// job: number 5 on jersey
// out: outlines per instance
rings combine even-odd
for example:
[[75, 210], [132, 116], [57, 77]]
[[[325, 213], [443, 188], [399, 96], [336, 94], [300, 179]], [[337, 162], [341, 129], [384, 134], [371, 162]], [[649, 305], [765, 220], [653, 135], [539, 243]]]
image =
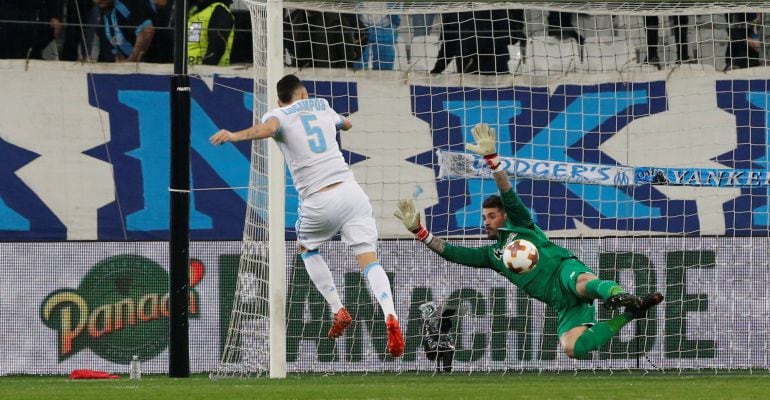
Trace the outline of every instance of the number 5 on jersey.
[[321, 153], [325, 152], [327, 148], [322, 128], [311, 124], [318, 119], [314, 114], [301, 114], [299, 119], [301, 119], [308, 138], [308, 142], [310, 150], [315, 153]]

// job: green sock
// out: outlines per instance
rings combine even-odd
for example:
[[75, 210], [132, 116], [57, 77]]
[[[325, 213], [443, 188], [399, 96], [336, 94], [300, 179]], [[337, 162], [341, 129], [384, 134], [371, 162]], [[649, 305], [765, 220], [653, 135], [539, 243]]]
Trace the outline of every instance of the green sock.
[[633, 320], [633, 315], [627, 312], [619, 315], [607, 321], [601, 322], [588, 329], [576, 340], [573, 351], [573, 358], [579, 358], [609, 342], [611, 338], [619, 332], [621, 328]]
[[605, 280], [595, 279], [586, 283], [585, 288], [587, 292], [595, 298], [606, 300], [615, 295], [626, 292], [619, 284], [613, 281]]

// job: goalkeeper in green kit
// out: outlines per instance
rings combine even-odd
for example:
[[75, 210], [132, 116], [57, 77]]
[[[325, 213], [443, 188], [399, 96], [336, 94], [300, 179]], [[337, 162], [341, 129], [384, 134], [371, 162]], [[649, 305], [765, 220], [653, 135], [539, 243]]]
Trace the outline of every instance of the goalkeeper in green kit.
[[[488, 238], [496, 240], [494, 245], [471, 248], [453, 245], [435, 237], [420, 224], [420, 214], [415, 208], [412, 200], [401, 200], [394, 215], [429, 248], [446, 260], [467, 266], [479, 268], [489, 268], [502, 275], [530, 296], [544, 302], [557, 312], [558, 322], [557, 332], [561, 345], [567, 356], [574, 358], [581, 357], [605, 344], [627, 324], [636, 318], [643, 318], [648, 310], [663, 301], [663, 294], [655, 292], [641, 298], [626, 292], [617, 282], [598, 279], [594, 273], [569, 250], [554, 244], [533, 221], [529, 212], [513, 189], [496, 151], [495, 131], [486, 124], [477, 124], [472, 131], [476, 144], [465, 145], [467, 149], [483, 156], [491, 169], [500, 194], [488, 197], [483, 204], [483, 218]], [[516, 273], [509, 269], [503, 261], [503, 252], [507, 244], [523, 238], [534, 244], [539, 254], [539, 259], [531, 271], [524, 273]], [[601, 299], [608, 310], [624, 308], [622, 313], [607, 321], [597, 322], [594, 299]]]

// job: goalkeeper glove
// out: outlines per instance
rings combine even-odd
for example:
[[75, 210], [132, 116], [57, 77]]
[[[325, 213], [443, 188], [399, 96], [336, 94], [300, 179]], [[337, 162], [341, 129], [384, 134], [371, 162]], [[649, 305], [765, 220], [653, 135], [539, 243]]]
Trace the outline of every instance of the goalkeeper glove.
[[433, 235], [420, 224], [420, 213], [414, 208], [414, 202], [410, 199], [403, 199], [398, 202], [397, 208], [394, 212], [394, 216], [401, 220], [405, 227], [415, 235], [417, 239], [428, 244], [433, 239]]
[[491, 128], [485, 123], [478, 123], [472, 130], [472, 134], [477, 144], [466, 144], [466, 149], [476, 153], [482, 155], [493, 172], [497, 172], [501, 170], [501, 163], [496, 150], [496, 133], [495, 129]]

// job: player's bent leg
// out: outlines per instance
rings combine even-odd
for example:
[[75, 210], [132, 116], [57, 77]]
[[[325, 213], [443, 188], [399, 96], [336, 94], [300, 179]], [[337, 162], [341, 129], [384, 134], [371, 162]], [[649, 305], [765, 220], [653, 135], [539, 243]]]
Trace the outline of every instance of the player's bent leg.
[[327, 335], [331, 339], [335, 339], [341, 336], [346, 328], [352, 323], [352, 319], [342, 304], [334, 281], [331, 273], [325, 261], [317, 250], [309, 250], [301, 245], [300, 250], [300, 256], [307, 272], [311, 280], [329, 305], [334, 315], [334, 321]]
[[625, 289], [616, 282], [608, 280], [601, 280], [593, 274], [588, 273], [584, 273], [577, 277], [576, 290], [581, 296], [593, 299], [600, 299], [604, 301], [603, 305], [605, 309], [618, 309], [622, 307], [638, 306], [641, 300], [638, 297], [626, 292]]
[[583, 273], [577, 278], [576, 289], [581, 296], [594, 299], [600, 299], [605, 301], [619, 294], [626, 293], [626, 291], [616, 282], [608, 280], [600, 280], [596, 275], [588, 273]]
[[571, 329], [566, 332], [560, 336], [559, 340], [563, 350], [567, 356], [571, 358], [575, 357], [574, 354], [574, 350], [575, 344], [578, 339], [588, 328], [588, 326], [583, 325]]
[[342, 308], [342, 304], [332, 275], [326, 262], [320, 254], [318, 250], [309, 250], [302, 248], [300, 254], [306, 270], [311, 280], [330, 306], [332, 312], [336, 314]]
[[370, 290], [379, 303], [385, 317], [388, 336], [388, 350], [395, 358], [403, 354], [404, 342], [394, 304], [394, 300], [389, 279], [377, 257], [376, 250], [378, 235], [371, 205], [367, 196], [357, 184], [351, 184], [343, 187], [346, 191], [346, 200], [351, 201], [350, 216], [340, 230], [342, 240], [350, 246], [356, 256], [363, 275], [368, 281]]
[[[368, 281], [370, 290], [380, 305], [386, 319], [390, 314], [396, 316], [394, 301], [392, 293], [390, 281], [386, 273], [374, 254], [369, 252], [356, 255], [362, 268], [362, 274]], [[365, 261], [369, 263], [364, 265]]]
[[357, 260], [361, 271], [363, 272], [366, 267], [375, 262], [379, 262], [376, 251], [367, 251], [356, 255]]
[[390, 281], [386, 273], [374, 254], [375, 253], [363, 253], [356, 256], [362, 268], [362, 274], [367, 280], [371, 292], [378, 302], [386, 319], [392, 314], [397, 319], [391, 287]]
[[398, 318], [395, 309], [393, 297], [389, 278], [380, 264], [374, 252], [364, 252], [357, 255], [359, 263], [362, 267], [362, 273], [369, 283], [370, 290], [377, 300], [381, 308], [386, 319], [386, 328], [388, 336], [388, 343], [387, 347], [390, 354], [395, 357], [401, 356], [404, 348], [404, 339], [398, 322]]
[[[589, 328], [584, 326], [574, 328], [562, 335], [565, 339], [563, 345], [566, 355], [572, 358], [579, 358], [599, 348], [609, 342], [623, 327], [634, 319], [634, 315], [630, 312], [625, 312], [607, 321], [600, 322]], [[573, 339], [575, 341], [570, 343]]]

